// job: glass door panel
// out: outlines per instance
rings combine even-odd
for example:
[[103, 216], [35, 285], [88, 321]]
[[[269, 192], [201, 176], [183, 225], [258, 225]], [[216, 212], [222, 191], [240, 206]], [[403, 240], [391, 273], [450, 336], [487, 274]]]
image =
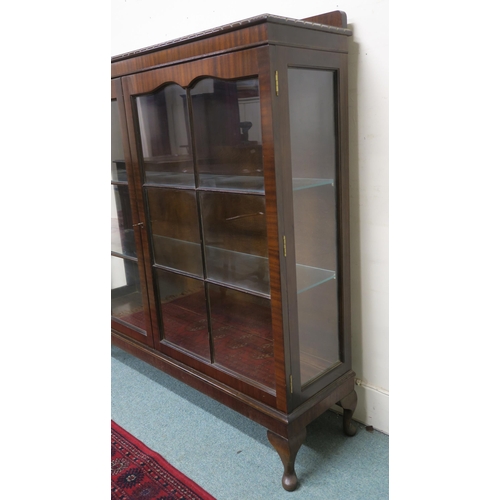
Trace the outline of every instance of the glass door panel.
[[254, 296], [220, 286], [209, 284], [210, 308], [214, 349], [214, 362], [274, 390], [275, 384], [273, 339], [271, 327], [271, 308], [270, 299]]
[[111, 181], [127, 181], [127, 175], [125, 167], [125, 158], [122, 139], [121, 135], [120, 124], [119, 110], [117, 101], [113, 100], [111, 102]]
[[134, 232], [132, 224], [131, 209], [128, 185], [111, 185], [111, 251], [120, 254], [131, 257], [137, 257], [134, 237]]
[[[340, 361], [339, 352], [339, 344], [336, 332], [338, 323], [338, 308], [336, 304], [332, 304], [332, 299], [337, 293], [337, 284], [335, 280], [330, 280], [314, 287], [298, 295], [300, 362], [301, 381], [303, 385], [334, 366]], [[324, 327], [329, 324], [329, 328]]]
[[146, 318], [144, 311], [138, 267], [137, 262], [111, 255], [111, 316], [146, 332], [147, 328]]
[[204, 284], [203, 281], [159, 269], [155, 269], [156, 280], [158, 289], [158, 294], [161, 306], [161, 314], [163, 330], [163, 339], [206, 359], [210, 361], [210, 347]]
[[207, 278], [266, 296], [270, 295], [267, 240], [265, 213], [265, 201], [262, 196], [242, 194], [215, 192], [202, 192], [200, 194]]
[[190, 143], [189, 117], [185, 89], [175, 84], [170, 84], [154, 93], [141, 96], [136, 99], [137, 113], [141, 140], [144, 176], [145, 183], [154, 184], [189, 186], [194, 187], [194, 177], [193, 162]]
[[293, 201], [297, 289], [297, 306], [301, 384], [305, 385], [327, 370], [337, 365], [340, 361], [338, 305], [336, 198], [335, 173], [336, 169], [336, 148], [335, 71], [329, 70], [298, 68], [290, 67], [288, 73]]
[[240, 190], [264, 193], [264, 188], [259, 87], [257, 78], [228, 81], [212, 78], [203, 78], [190, 91], [193, 113], [193, 122], [199, 181], [199, 186], [215, 189], [230, 190]]
[[160, 188], [146, 188], [153, 244], [154, 260], [156, 264], [177, 270], [184, 271], [203, 278], [203, 270], [197, 207], [195, 191]]
[[253, 77], [231, 80], [203, 77], [185, 89], [172, 83], [149, 93], [135, 94], [130, 86], [135, 116], [139, 162], [142, 167], [142, 188], [149, 240], [152, 248], [151, 268], [156, 301], [162, 350], [171, 356], [175, 346], [179, 359], [188, 353], [208, 364], [216, 364], [268, 393], [274, 390], [274, 349], [273, 345], [263, 168], [260, 102], [258, 79]]
[[133, 227], [132, 212], [127, 173], [125, 167], [125, 156], [121, 134], [118, 102], [112, 99], [111, 104], [111, 314], [112, 318], [131, 327], [139, 333], [145, 335], [148, 329], [142, 294], [135, 238]]

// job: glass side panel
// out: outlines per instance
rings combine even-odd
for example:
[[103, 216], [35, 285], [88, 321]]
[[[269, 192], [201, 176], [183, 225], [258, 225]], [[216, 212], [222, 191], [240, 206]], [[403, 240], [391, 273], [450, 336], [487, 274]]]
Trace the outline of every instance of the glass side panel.
[[264, 197], [256, 195], [215, 192], [201, 192], [200, 198], [203, 226], [207, 278], [238, 287], [246, 290], [269, 295], [270, 291], [266, 224], [265, 215], [265, 202]]
[[195, 192], [190, 190], [180, 190], [164, 188], [154, 188], [148, 187], [146, 189], [153, 244], [154, 262], [160, 265], [187, 272], [202, 277], [203, 273], [197, 205]]
[[163, 329], [163, 338], [177, 346], [204, 358], [210, 361], [210, 351], [206, 301], [203, 281], [194, 279], [158, 269], [155, 269], [157, 284], [161, 305], [161, 313]]
[[297, 303], [301, 381], [303, 385], [340, 362], [338, 311], [337, 259], [335, 170], [336, 166], [335, 119], [335, 72], [328, 70], [289, 68], [288, 73], [293, 193], [293, 210], [294, 222], [297, 284], [298, 288]]
[[185, 89], [175, 84], [170, 84], [154, 93], [141, 96], [136, 98], [137, 112], [140, 133], [145, 183], [172, 185], [194, 186], [194, 175], [190, 141], [189, 117]]
[[215, 363], [246, 377], [271, 389], [275, 389], [274, 354], [271, 319], [271, 309], [270, 300], [229, 289], [209, 283], [210, 306]]
[[203, 78], [190, 91], [193, 113], [193, 123], [199, 180], [199, 186], [227, 190], [243, 190], [253, 192], [263, 192], [264, 188], [259, 87], [257, 78], [234, 81], [227, 81], [211, 78]]
[[339, 361], [339, 345], [336, 330], [338, 322], [338, 308], [336, 303], [332, 305], [332, 299], [337, 293], [337, 284], [335, 280], [330, 280], [298, 294], [299, 328], [300, 362], [300, 371], [302, 384], [306, 383], [330, 368]]
[[112, 256], [111, 259], [111, 315], [129, 324], [136, 326], [143, 330], [147, 330], [146, 323], [146, 317], [144, 313], [138, 267], [138, 263], [118, 257]]
[[120, 125], [118, 103], [112, 100], [111, 103], [111, 180], [120, 181], [127, 181], [127, 176], [125, 168], [125, 158]]
[[111, 251], [127, 256], [136, 257], [136, 252], [130, 202], [128, 187], [127, 185], [111, 185]]

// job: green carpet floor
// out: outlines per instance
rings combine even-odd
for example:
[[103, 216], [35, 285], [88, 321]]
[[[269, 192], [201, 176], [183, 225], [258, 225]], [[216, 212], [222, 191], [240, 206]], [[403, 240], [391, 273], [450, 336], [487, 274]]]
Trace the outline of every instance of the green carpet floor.
[[277, 454], [268, 442], [265, 429], [217, 402], [119, 349], [112, 346], [112, 419], [159, 454], [219, 500], [301, 499], [308, 500], [386, 500], [389, 496], [389, 437], [377, 431], [368, 432], [363, 425], [356, 423], [359, 429], [357, 435], [351, 438], [343, 436], [341, 416], [328, 411], [307, 427], [307, 437], [296, 458], [296, 470], [300, 485], [295, 492], [287, 492], [281, 487], [282, 464]]

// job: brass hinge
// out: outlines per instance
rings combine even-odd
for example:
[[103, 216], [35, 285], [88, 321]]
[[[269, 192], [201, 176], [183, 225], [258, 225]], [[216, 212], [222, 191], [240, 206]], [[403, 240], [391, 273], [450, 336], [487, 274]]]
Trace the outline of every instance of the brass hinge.
[[275, 71], [275, 84], [276, 94], [278, 97], [279, 93], [279, 86], [278, 71]]
[[284, 257], [288, 256], [287, 255], [286, 241], [286, 237], [284, 234], [283, 239], [283, 249]]
[[293, 393], [293, 379], [292, 375], [290, 375], [289, 380], [290, 389], [290, 393]]

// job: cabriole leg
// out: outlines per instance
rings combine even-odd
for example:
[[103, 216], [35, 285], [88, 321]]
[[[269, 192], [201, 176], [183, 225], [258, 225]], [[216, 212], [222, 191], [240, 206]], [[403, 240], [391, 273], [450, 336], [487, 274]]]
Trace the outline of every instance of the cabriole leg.
[[270, 431], [267, 432], [268, 439], [279, 455], [282, 461], [284, 468], [284, 473], [282, 479], [283, 488], [288, 491], [292, 491], [296, 489], [297, 485], [297, 478], [294, 467], [297, 453], [306, 438], [306, 428], [304, 428], [295, 435], [288, 439], [278, 435]]
[[344, 433], [348, 436], [353, 436], [357, 433], [357, 428], [352, 422], [352, 417], [357, 405], [357, 395], [354, 390], [350, 393], [340, 401], [336, 403], [343, 408], [343, 427]]

